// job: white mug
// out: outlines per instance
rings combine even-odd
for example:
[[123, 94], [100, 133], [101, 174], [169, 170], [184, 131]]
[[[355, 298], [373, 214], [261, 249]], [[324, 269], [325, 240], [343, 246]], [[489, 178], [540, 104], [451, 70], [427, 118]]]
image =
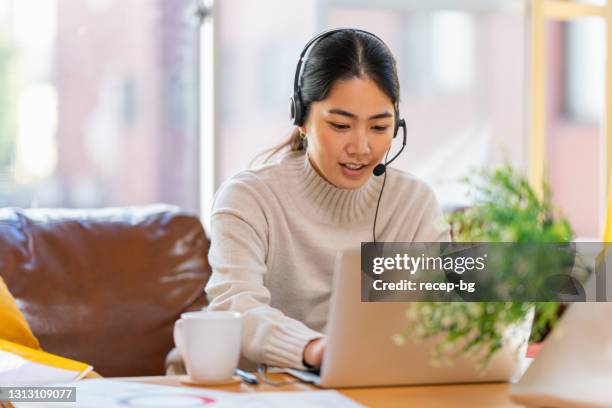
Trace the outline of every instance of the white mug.
[[237, 368], [241, 349], [241, 313], [229, 311], [200, 311], [183, 313], [174, 326], [174, 342], [184, 360], [187, 372], [193, 381], [200, 382], [210, 382], [223, 381], [231, 378], [235, 369]]

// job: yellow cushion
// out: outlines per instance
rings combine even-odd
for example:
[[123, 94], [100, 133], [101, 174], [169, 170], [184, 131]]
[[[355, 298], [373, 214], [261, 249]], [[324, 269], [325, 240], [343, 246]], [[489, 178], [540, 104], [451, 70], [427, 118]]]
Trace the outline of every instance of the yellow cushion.
[[32, 348], [40, 349], [40, 344], [32, 332], [26, 320], [21, 312], [18, 308], [14, 298], [9, 291], [2, 277], [0, 277], [0, 338]]

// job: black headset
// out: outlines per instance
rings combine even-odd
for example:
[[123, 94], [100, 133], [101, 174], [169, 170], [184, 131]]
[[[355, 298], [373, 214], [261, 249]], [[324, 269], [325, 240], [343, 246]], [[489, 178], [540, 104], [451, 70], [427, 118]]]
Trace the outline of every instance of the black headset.
[[[303, 126], [306, 114], [301, 94], [302, 69], [307, 59], [306, 55], [313, 45], [323, 39], [337, 32], [348, 31], [359, 32], [373, 37], [379, 41], [388, 48], [381, 38], [370, 32], [361, 29], [351, 28], [339, 28], [325, 31], [315, 36], [306, 44], [299, 57], [294, 77], [293, 95], [290, 99], [290, 116], [295, 126]], [[406, 127], [404, 119], [399, 119], [399, 107], [397, 101], [394, 105], [395, 115], [395, 120], [393, 138], [397, 136], [400, 126], [403, 130], [402, 148], [389, 160], [379, 164], [373, 169], [373, 175], [379, 176], [384, 174], [388, 165], [396, 159], [406, 146]]]
[[[339, 28], [322, 32], [315, 36], [306, 44], [299, 57], [294, 77], [293, 95], [290, 99], [290, 116], [295, 126], [303, 126], [306, 114], [302, 98], [301, 91], [302, 69], [307, 59], [306, 55], [311, 47], [319, 41], [337, 32], [348, 31], [359, 32], [373, 37], [379, 41], [388, 48], [381, 38], [370, 32], [361, 29], [351, 28]], [[394, 104], [395, 118], [393, 138], [396, 137], [400, 127], [403, 129], [403, 134], [402, 145], [399, 151], [388, 161], [385, 155], [385, 163], [379, 163], [373, 170], [373, 175], [378, 176], [385, 175], [377, 203], [372, 232], [374, 245], [376, 242], [376, 222], [381, 199], [386, 180], [386, 167], [400, 155], [406, 146], [407, 140], [405, 119], [399, 117], [399, 107], [397, 102]]]

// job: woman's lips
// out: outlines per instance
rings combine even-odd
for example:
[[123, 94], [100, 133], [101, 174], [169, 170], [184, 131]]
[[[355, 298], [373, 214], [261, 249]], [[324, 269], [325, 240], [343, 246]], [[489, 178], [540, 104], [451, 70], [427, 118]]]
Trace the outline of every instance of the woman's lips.
[[368, 167], [367, 165], [363, 164], [359, 167], [354, 169], [355, 165], [350, 167], [345, 164], [341, 163], [340, 165], [342, 169], [343, 174], [348, 177], [352, 178], [356, 178], [361, 176]]

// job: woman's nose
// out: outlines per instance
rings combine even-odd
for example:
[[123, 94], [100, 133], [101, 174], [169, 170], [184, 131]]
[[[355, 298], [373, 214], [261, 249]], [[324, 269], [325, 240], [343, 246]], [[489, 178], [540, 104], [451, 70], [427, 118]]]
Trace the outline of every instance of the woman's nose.
[[354, 155], [365, 155], [370, 153], [369, 140], [366, 132], [358, 130], [351, 135], [351, 139], [347, 147], [347, 153]]

